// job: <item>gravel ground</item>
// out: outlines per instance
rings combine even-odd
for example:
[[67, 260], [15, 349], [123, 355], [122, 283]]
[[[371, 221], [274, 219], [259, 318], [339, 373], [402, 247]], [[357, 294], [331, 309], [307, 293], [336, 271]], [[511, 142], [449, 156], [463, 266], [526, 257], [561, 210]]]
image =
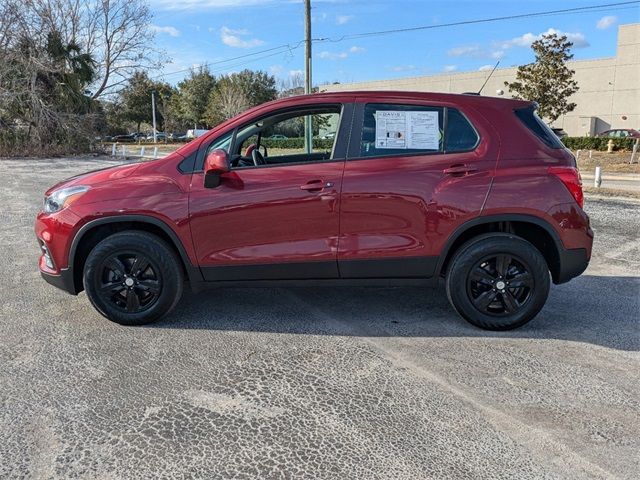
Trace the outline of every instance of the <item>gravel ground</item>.
[[441, 289], [402, 288], [228, 289], [186, 295], [171, 317], [152, 327], [126, 328], [109, 322], [92, 310], [84, 294], [74, 297], [46, 285], [37, 272], [33, 220], [46, 187], [67, 176], [118, 162], [98, 159], [0, 160], [5, 205], [1, 212], [0, 271], [2, 282], [0, 345], [0, 478], [266, 478], [353, 479], [639, 478], [639, 423], [640, 223], [638, 203], [606, 199], [587, 200], [596, 236], [594, 257], [586, 275], [553, 289], [547, 305], [535, 321], [511, 333], [489, 333], [474, 328], [454, 315]]

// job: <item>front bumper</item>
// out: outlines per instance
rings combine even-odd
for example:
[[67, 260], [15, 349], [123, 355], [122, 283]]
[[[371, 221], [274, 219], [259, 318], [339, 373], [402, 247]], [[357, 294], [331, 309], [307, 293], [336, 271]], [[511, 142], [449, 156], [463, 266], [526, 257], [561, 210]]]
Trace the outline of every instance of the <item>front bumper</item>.
[[79, 293], [76, 289], [72, 271], [68, 269], [61, 269], [59, 274], [51, 274], [41, 270], [41, 275], [45, 281], [52, 285], [65, 291], [73, 295], [77, 295]]

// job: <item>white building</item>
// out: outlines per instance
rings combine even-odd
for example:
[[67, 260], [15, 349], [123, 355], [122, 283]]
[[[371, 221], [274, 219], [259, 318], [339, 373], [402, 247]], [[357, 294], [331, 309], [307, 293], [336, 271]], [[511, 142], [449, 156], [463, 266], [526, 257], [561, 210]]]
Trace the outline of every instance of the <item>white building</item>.
[[[560, 118], [554, 123], [554, 127], [561, 127], [571, 136], [593, 135], [611, 128], [631, 128], [640, 129], [640, 23], [619, 26], [618, 33], [617, 52], [615, 57], [567, 62], [574, 71], [580, 90], [570, 99], [578, 105], [573, 111]], [[403, 90], [460, 93], [478, 91], [488, 76], [489, 71], [472, 71], [474, 72], [450, 73], [438, 75], [321, 86], [321, 91], [369, 90]], [[503, 83], [515, 80], [517, 68], [498, 68], [481, 93], [486, 96], [497, 96], [499, 91], [504, 91], [504, 96], [510, 96]]]

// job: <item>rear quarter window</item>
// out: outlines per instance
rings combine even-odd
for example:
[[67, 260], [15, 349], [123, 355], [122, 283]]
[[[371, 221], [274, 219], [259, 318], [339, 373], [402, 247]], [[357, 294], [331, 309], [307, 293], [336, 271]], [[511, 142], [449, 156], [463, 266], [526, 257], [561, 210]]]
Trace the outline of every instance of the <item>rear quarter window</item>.
[[523, 124], [538, 138], [549, 147], [559, 149], [564, 148], [563, 144], [555, 133], [551, 129], [548, 125], [543, 122], [537, 114], [535, 106], [531, 106], [515, 110], [514, 113]]
[[445, 153], [463, 152], [473, 150], [479, 142], [479, 135], [466, 117], [461, 112], [456, 109], [451, 108], [447, 108], [446, 116], [445, 135]]

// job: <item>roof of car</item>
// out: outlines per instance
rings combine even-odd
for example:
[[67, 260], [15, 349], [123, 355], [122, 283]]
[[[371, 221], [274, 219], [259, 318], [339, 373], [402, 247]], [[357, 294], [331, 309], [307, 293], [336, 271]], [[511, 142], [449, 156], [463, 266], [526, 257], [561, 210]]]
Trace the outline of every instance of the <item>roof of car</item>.
[[337, 97], [351, 96], [372, 98], [370, 97], [415, 99], [448, 102], [459, 102], [476, 104], [491, 103], [501, 103], [505, 105], [516, 106], [526, 106], [532, 104], [532, 102], [510, 98], [484, 96], [473, 93], [446, 93], [434, 92], [412, 91], [388, 90], [344, 90], [346, 91], [327, 92], [323, 92], [288, 98], [294, 98], [298, 99], [307, 98], [316, 98], [320, 97], [329, 99]]

